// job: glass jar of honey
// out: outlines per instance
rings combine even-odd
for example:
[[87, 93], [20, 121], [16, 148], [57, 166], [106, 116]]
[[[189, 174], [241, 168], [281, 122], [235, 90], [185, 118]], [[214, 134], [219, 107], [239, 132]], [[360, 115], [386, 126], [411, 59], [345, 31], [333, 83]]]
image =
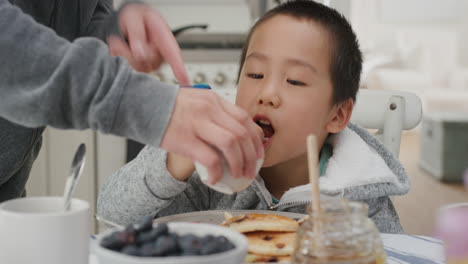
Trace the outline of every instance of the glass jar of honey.
[[364, 203], [349, 201], [342, 199], [324, 199], [321, 203], [321, 212], [318, 214], [309, 207], [309, 218], [303, 223], [298, 231], [297, 236], [294, 253], [292, 257], [292, 263], [303, 264], [384, 264], [386, 259], [381, 239], [378, 231], [374, 223], [368, 216], [368, 206]]

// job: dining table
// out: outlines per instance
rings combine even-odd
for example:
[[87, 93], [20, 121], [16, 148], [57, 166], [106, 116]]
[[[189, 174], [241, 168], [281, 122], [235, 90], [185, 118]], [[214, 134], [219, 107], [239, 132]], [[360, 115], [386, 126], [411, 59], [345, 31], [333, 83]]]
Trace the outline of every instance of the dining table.
[[[441, 264], [445, 263], [444, 248], [442, 241], [436, 238], [425, 236], [402, 234], [380, 234], [383, 242], [388, 264]], [[92, 249], [96, 246], [96, 241], [94, 237], [91, 237], [89, 264], [100, 264]]]

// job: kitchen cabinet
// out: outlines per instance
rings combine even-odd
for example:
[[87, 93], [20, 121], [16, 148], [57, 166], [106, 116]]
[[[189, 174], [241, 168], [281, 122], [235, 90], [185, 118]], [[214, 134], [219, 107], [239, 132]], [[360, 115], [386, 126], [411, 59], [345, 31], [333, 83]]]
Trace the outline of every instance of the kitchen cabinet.
[[85, 166], [77, 187], [74, 197], [80, 198], [89, 202], [92, 216], [92, 225], [95, 231], [97, 230], [94, 219], [98, 191], [106, 176], [110, 175], [124, 165], [125, 161], [126, 147], [124, 139], [115, 136], [105, 135], [88, 130], [84, 131], [66, 130], [62, 130], [47, 128], [43, 135], [43, 145], [39, 155], [33, 166], [27, 186], [27, 196], [62, 196], [66, 180], [69, 174], [72, 159], [75, 152], [80, 143], [85, 143], [87, 148]]

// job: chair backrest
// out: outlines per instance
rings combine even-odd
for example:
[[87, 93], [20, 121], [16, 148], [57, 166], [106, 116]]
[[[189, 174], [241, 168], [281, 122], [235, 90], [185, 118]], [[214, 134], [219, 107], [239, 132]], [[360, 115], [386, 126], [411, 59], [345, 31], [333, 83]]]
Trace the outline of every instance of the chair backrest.
[[420, 98], [415, 94], [408, 92], [389, 90], [375, 90], [361, 89], [358, 94], [351, 120], [354, 123], [368, 129], [377, 129], [376, 137], [397, 157], [399, 156], [401, 137], [402, 130], [409, 130], [417, 126], [420, 122], [422, 118], [422, 104]]

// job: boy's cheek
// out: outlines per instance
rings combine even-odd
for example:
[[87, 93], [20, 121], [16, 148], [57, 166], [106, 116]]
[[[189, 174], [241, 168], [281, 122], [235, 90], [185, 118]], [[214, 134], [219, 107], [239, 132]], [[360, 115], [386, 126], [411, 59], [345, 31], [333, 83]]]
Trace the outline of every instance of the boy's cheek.
[[240, 99], [239, 100], [239, 95], [236, 100], [236, 103], [235, 104], [244, 110], [246, 110], [248, 113], [248, 107], [246, 102]]
[[248, 93], [247, 95], [244, 88], [243, 90], [240, 86], [237, 91], [236, 98], [236, 105], [237, 105], [245, 109], [248, 98]]

